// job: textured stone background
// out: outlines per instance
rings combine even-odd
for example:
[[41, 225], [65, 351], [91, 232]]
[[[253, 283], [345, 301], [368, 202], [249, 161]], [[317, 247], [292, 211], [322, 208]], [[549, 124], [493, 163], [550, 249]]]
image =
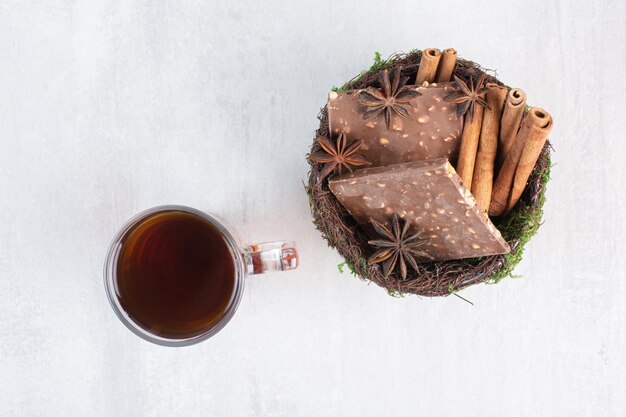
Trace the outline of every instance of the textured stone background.
[[[490, 1], [338, 1], [266, 2], [4, 0], [0, 7], [0, 416], [382, 416], [450, 416], [625, 415], [626, 290], [623, 239], [626, 230], [624, 123], [626, 8], [624, 1], [533, 1], [498, 3]], [[460, 55], [496, 69], [503, 82], [524, 87], [531, 103], [547, 108], [554, 117], [554, 178], [549, 187], [545, 223], [517, 270], [524, 278], [475, 287], [462, 293], [474, 306], [456, 299], [390, 298], [383, 290], [336, 271], [340, 260], [312, 227], [302, 183], [308, 171], [304, 158], [328, 90], [370, 65], [375, 50], [383, 53], [429, 47], [456, 47]], [[239, 313], [215, 339], [189, 348], [174, 349], [154, 346], [132, 335], [115, 317], [102, 290], [102, 263], [110, 239], [126, 219], [145, 208], [166, 203], [186, 204], [215, 213], [237, 226], [245, 241], [297, 238], [303, 263], [296, 273], [250, 278]]]

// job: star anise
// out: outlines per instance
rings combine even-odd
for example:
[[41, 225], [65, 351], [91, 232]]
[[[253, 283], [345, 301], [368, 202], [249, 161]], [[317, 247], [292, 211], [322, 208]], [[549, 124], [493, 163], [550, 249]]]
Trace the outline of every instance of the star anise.
[[342, 131], [334, 144], [328, 137], [322, 136], [318, 136], [317, 141], [320, 145], [323, 151], [316, 152], [308, 156], [308, 159], [317, 163], [321, 163], [325, 164], [320, 173], [319, 181], [321, 181], [336, 169], [340, 175], [343, 167], [347, 168], [352, 173], [352, 166], [361, 166], [369, 163], [363, 155], [357, 152], [364, 142], [358, 140], [354, 140], [348, 144], [346, 134]]
[[392, 221], [392, 228], [391, 230], [386, 226], [373, 221], [372, 224], [377, 233], [381, 235], [382, 240], [374, 240], [367, 242], [372, 246], [380, 248], [368, 259], [368, 264], [383, 262], [383, 273], [386, 278], [391, 272], [399, 261], [401, 278], [405, 280], [407, 276], [407, 261], [413, 269], [417, 271], [418, 267], [415, 255], [421, 258], [434, 259], [424, 251], [417, 249], [428, 242], [428, 238], [422, 238], [419, 233], [408, 235], [410, 224], [407, 220], [401, 228], [398, 216], [394, 214]]
[[422, 94], [405, 85], [410, 77], [401, 77], [401, 66], [396, 68], [390, 80], [389, 70], [386, 69], [378, 73], [381, 89], [370, 87], [357, 93], [357, 98], [359, 102], [367, 107], [363, 115], [364, 120], [377, 116], [383, 112], [387, 129], [390, 128], [392, 112], [406, 119], [412, 119], [408, 110], [412, 107], [410, 100]]
[[489, 109], [488, 103], [482, 95], [486, 93], [488, 89], [484, 85], [486, 77], [486, 73], [482, 72], [477, 81], [472, 77], [468, 86], [465, 82], [454, 74], [454, 79], [459, 89], [445, 97], [443, 100], [457, 104], [457, 117], [460, 117], [469, 111], [470, 120], [473, 120], [475, 105], [478, 104], [488, 109]]

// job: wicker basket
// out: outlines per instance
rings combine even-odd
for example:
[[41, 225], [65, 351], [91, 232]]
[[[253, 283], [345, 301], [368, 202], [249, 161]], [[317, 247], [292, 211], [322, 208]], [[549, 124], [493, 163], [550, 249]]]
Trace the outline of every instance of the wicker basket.
[[[395, 272], [384, 278], [380, 265], [367, 265], [367, 258], [374, 251], [367, 243], [368, 237], [330, 191], [327, 180], [318, 182], [321, 165], [310, 161], [311, 168], [306, 189], [310, 199], [311, 210], [315, 224], [331, 247], [335, 248], [345, 260], [345, 265], [356, 275], [364, 280], [371, 281], [384, 288], [392, 295], [413, 294], [425, 296], [447, 296], [471, 285], [486, 282], [494, 283], [511, 274], [516, 264], [520, 261], [524, 246], [536, 232], [541, 223], [544, 194], [550, 171], [550, 144], [547, 142], [534, 169], [522, 198], [512, 211], [502, 218], [491, 219], [511, 246], [511, 254], [469, 259], [421, 263], [418, 271], [412, 271], [404, 281]], [[377, 60], [372, 68], [346, 83], [345, 89], [359, 89], [371, 86], [378, 87], [377, 72], [382, 69], [402, 66], [402, 74], [414, 78], [419, 66], [421, 51], [395, 55], [386, 61]], [[478, 65], [467, 60], [459, 59], [453, 73], [466, 81], [471, 77], [475, 77], [485, 70]], [[320, 126], [315, 135], [330, 136], [326, 105], [319, 114]], [[488, 76], [488, 81], [504, 85], [493, 76]], [[320, 147], [314, 139], [311, 152], [317, 151]]]

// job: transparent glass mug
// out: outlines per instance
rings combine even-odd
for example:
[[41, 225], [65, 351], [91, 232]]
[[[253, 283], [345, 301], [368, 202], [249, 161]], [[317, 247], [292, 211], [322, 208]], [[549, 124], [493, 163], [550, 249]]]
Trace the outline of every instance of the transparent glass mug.
[[[203, 341], [211, 337], [221, 330], [230, 320], [236, 311], [242, 297], [246, 275], [254, 275], [269, 272], [294, 270], [298, 265], [298, 254], [294, 241], [280, 241], [240, 245], [224, 222], [213, 216], [198, 210], [189, 207], [173, 205], [153, 207], [137, 215], [128, 221], [117, 234], [109, 248], [104, 267], [104, 281], [107, 297], [115, 313], [125, 326], [137, 335], [148, 341], [165, 346], [186, 346]], [[220, 233], [232, 257], [234, 268], [234, 286], [227, 305], [222, 314], [210, 327], [200, 334], [189, 337], [177, 338], [162, 336], [136, 322], [133, 318], [124, 308], [120, 300], [120, 294], [118, 286], [118, 262], [122, 246], [129, 233], [143, 223], [157, 215], [170, 212], [185, 213], [197, 216], [210, 224]]]

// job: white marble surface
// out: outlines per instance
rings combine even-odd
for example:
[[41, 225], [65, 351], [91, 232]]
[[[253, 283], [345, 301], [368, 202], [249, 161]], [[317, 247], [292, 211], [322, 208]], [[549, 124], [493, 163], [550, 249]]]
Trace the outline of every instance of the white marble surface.
[[[626, 8], [624, 1], [376, 1], [372, 0], [273, 2], [3, 0], [0, 9], [0, 416], [450, 416], [625, 415], [626, 293], [623, 236], [626, 232], [624, 124]], [[312, 225], [302, 183], [308, 171], [304, 160], [327, 90], [369, 66], [375, 50], [383, 54], [429, 46], [457, 48], [462, 56], [496, 69], [503, 81], [526, 88], [530, 103], [543, 106], [554, 115], [554, 178], [549, 187], [544, 225], [517, 270], [524, 278], [470, 288], [462, 294], [475, 303], [473, 307], [457, 299], [390, 298], [383, 290], [336, 271], [341, 258], [328, 248]], [[165, 202], [189, 205], [224, 216], [249, 240], [298, 239], [303, 264], [296, 273], [250, 279], [238, 315], [220, 335], [200, 345], [177, 349], [154, 346], [134, 336], [116, 319], [104, 296], [101, 265], [110, 239], [124, 221], [139, 211]]]

